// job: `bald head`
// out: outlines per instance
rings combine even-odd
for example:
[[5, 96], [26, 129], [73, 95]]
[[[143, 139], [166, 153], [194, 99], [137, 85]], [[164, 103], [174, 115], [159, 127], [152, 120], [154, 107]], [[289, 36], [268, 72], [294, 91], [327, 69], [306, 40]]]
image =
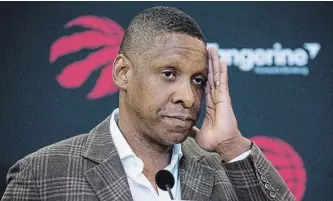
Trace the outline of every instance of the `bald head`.
[[120, 54], [123, 54], [130, 58], [136, 55], [141, 54], [146, 51], [155, 44], [154, 42], [158, 36], [161, 36], [170, 33], [179, 33], [188, 35], [196, 38], [206, 43], [204, 36], [200, 28], [192, 18], [183, 12], [173, 7], [168, 7], [160, 6], [147, 9], [141, 12], [132, 19], [128, 27], [125, 32], [120, 48]]

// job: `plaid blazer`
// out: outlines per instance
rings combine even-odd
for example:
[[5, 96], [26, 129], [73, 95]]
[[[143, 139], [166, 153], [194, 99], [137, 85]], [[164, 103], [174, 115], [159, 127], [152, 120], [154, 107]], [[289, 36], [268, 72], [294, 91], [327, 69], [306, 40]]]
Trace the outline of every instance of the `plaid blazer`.
[[[27, 156], [16, 163], [9, 171], [7, 177], [7, 188], [1, 200], [6, 201], [22, 200], [64, 201], [109, 201], [113, 200], [122, 201], [133, 200], [123, 167], [113, 142], [109, 128], [110, 116], [88, 133], [84, 134], [53, 144]], [[199, 147], [192, 138], [188, 138], [182, 145], [183, 156], [180, 162], [180, 177], [182, 200], [197, 200], [201, 201], [208, 200], [235, 201], [295, 201], [294, 197], [273, 166], [265, 157], [258, 147], [254, 143], [250, 156], [243, 160], [229, 164], [224, 164], [218, 154], [206, 152]]]

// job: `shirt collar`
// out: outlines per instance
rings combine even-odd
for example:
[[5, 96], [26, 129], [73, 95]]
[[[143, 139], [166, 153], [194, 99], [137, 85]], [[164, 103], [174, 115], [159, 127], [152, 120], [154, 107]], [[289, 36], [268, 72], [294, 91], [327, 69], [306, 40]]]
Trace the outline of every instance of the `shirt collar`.
[[134, 156], [136, 157], [135, 153], [133, 151], [130, 147], [126, 140], [123, 136], [117, 124], [117, 123], [119, 119], [119, 110], [117, 107], [117, 109], [113, 111], [110, 121], [110, 130], [112, 138], [114, 142], [115, 146], [118, 151], [119, 156], [121, 160], [125, 159], [127, 157]]
[[[143, 170], [143, 165], [142, 160], [138, 158], [129, 145], [120, 130], [117, 124], [117, 123], [119, 119], [119, 108], [118, 108], [113, 111], [113, 112], [110, 119], [110, 130], [113, 141], [125, 170], [125, 173], [128, 166], [131, 165], [139, 166], [139, 172], [140, 174]], [[173, 147], [171, 160], [170, 164], [164, 169], [172, 170], [175, 166], [180, 160], [183, 155], [181, 147], [181, 144], [175, 144]]]

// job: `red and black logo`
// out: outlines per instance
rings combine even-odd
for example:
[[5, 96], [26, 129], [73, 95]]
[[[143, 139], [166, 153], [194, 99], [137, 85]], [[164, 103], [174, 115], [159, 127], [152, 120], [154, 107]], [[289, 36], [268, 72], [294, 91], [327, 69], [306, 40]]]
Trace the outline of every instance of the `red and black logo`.
[[98, 99], [114, 93], [118, 90], [112, 79], [112, 75], [113, 61], [118, 53], [121, 41], [124, 34], [122, 27], [112, 20], [106, 17], [88, 16], [81, 16], [70, 21], [64, 26], [67, 28], [77, 26], [88, 29], [82, 32], [77, 32], [70, 35], [64, 36], [55, 41], [51, 46], [49, 58], [50, 63], [54, 63], [59, 58], [66, 55], [79, 52], [84, 49], [94, 50], [95, 52], [90, 53], [87, 57], [79, 61], [75, 61], [72, 63], [65, 66], [61, 73], [56, 78], [57, 82], [64, 88], [76, 88], [81, 87], [84, 82], [88, 79], [92, 72], [100, 68], [103, 68], [98, 79], [97, 80], [95, 85], [91, 91], [87, 96], [88, 99]]

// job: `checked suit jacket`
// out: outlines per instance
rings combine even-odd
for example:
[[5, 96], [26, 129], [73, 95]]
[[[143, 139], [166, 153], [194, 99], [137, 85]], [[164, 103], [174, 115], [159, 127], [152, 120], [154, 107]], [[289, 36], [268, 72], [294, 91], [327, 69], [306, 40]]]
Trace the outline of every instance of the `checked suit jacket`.
[[[7, 177], [7, 187], [1, 201], [18, 201], [22, 200], [29, 201], [109, 201], [113, 200], [122, 201], [132, 200], [129, 184], [116, 149], [113, 143], [109, 127], [110, 116], [98, 125], [88, 133], [76, 136], [41, 149], [18, 161], [9, 171]], [[291, 193], [276, 170], [254, 143], [251, 149], [251, 154], [244, 160], [228, 164], [223, 163], [218, 154], [206, 152], [197, 145], [190, 137], [182, 143], [183, 156], [180, 162], [180, 179], [182, 200], [195, 200], [202, 201], [206, 200], [235, 201], [295, 201], [295, 197]]]

